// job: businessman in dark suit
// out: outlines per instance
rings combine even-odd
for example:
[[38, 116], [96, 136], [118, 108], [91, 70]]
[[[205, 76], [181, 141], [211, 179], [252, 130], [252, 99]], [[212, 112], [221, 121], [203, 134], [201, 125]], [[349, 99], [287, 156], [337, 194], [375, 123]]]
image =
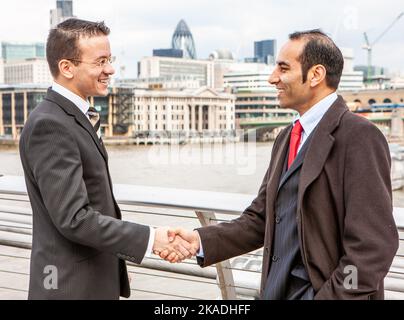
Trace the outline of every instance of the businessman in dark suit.
[[[392, 194], [390, 176], [390, 154], [385, 137], [371, 122], [350, 112], [342, 98], [336, 94], [343, 68], [343, 56], [332, 40], [319, 30], [292, 33], [279, 54], [276, 67], [268, 81], [277, 88], [280, 107], [297, 110], [300, 116], [281, 132], [274, 143], [270, 163], [256, 198], [240, 217], [230, 222], [189, 231], [180, 228], [169, 231], [191, 241], [199, 253], [198, 262], [205, 266], [264, 247], [261, 286], [261, 298], [270, 299], [382, 299], [384, 295], [383, 280], [388, 271], [398, 247], [398, 235], [392, 213]], [[163, 258], [170, 259], [169, 250], [160, 253]]]
[[20, 154], [25, 176], [26, 184], [33, 212], [33, 238], [30, 269], [29, 299], [117, 299], [130, 296], [130, 289], [125, 259], [140, 264], [145, 255], [168, 248], [177, 252], [175, 260], [181, 259], [190, 254], [188, 244], [179, 238], [175, 239], [175, 244], [168, 241], [167, 228], [154, 228], [121, 220], [121, 212], [114, 198], [108, 166], [108, 155], [99, 134], [99, 115], [88, 103], [89, 96], [107, 96], [110, 77], [114, 72], [111, 62], [111, 52], [108, 38], [109, 30], [104, 23], [97, 23], [75, 19], [69, 19], [50, 31], [47, 44], [47, 58], [54, 81], [45, 98], [31, 113], [22, 133], [20, 141]]

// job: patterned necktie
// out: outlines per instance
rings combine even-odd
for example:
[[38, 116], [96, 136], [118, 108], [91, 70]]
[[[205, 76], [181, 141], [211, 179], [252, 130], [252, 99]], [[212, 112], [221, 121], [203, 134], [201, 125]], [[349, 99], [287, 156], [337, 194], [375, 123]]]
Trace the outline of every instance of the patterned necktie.
[[100, 127], [100, 116], [96, 109], [94, 107], [90, 106], [87, 113], [89, 117], [90, 121], [93, 126], [95, 131], [98, 133], [98, 131]]
[[288, 170], [296, 157], [298, 149], [301, 139], [301, 135], [303, 130], [299, 120], [297, 120], [291, 132], [288, 161]]

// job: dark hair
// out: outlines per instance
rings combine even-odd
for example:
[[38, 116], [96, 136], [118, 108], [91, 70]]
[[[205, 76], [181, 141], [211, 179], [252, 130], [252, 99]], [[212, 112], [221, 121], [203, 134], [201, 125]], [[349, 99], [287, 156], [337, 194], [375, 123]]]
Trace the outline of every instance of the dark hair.
[[313, 66], [318, 64], [323, 65], [326, 70], [326, 83], [328, 87], [337, 89], [340, 81], [344, 64], [343, 56], [339, 48], [335, 44], [332, 39], [319, 29], [317, 29], [299, 32], [295, 32], [289, 35], [289, 40], [298, 40], [302, 39], [307, 41], [299, 58], [302, 67], [303, 83], [306, 83], [308, 70]]
[[[91, 37], [101, 35], [109, 35], [110, 29], [102, 22], [94, 22], [71, 18], [57, 25], [56, 28], [50, 30], [46, 47], [46, 54], [51, 74], [56, 78], [59, 74], [59, 70], [58, 63], [63, 59], [73, 59], [80, 60], [81, 56], [80, 48], [78, 46], [78, 40], [83, 37]], [[77, 60], [71, 62], [78, 64]]]

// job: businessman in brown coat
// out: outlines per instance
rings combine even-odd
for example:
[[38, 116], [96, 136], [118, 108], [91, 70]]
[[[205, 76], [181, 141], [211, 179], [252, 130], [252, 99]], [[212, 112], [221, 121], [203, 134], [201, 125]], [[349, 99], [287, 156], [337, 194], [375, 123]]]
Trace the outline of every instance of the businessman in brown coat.
[[[281, 132], [274, 143], [270, 163], [256, 198], [240, 217], [230, 222], [189, 231], [179, 228], [171, 231], [192, 242], [199, 251], [198, 261], [202, 267], [264, 247], [261, 287], [261, 298], [266, 299], [384, 299], [383, 281], [388, 271], [398, 247], [398, 235], [392, 213], [392, 196], [390, 176], [390, 154], [385, 137], [371, 122], [350, 112], [342, 98], [336, 94], [343, 67], [343, 58], [340, 51], [331, 39], [319, 30], [292, 33], [279, 54], [276, 67], [268, 81], [277, 88], [280, 107], [297, 110], [300, 116]], [[166, 249], [159, 255], [169, 260], [170, 254]]]

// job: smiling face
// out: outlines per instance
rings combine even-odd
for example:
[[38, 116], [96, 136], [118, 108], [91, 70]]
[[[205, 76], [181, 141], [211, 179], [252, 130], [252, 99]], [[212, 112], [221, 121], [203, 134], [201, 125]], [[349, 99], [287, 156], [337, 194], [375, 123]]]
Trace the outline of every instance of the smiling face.
[[270, 84], [275, 85], [278, 91], [278, 95], [279, 103], [282, 108], [290, 108], [295, 110], [302, 114], [303, 110], [305, 110], [312, 99], [312, 93], [310, 84], [310, 80], [303, 83], [302, 68], [299, 58], [304, 49], [305, 41], [303, 40], [289, 40], [281, 49], [278, 58], [276, 66], [268, 81]]
[[83, 37], [78, 40], [78, 45], [81, 54], [80, 61], [77, 65], [72, 64], [72, 73], [71, 86], [74, 92], [86, 100], [91, 96], [106, 96], [108, 93], [108, 88], [111, 75], [113, 75], [115, 71], [111, 64], [107, 63], [103, 66], [97, 66], [97, 62], [110, 58], [111, 54], [110, 44], [107, 36], [101, 35], [100, 36], [88, 37]]

